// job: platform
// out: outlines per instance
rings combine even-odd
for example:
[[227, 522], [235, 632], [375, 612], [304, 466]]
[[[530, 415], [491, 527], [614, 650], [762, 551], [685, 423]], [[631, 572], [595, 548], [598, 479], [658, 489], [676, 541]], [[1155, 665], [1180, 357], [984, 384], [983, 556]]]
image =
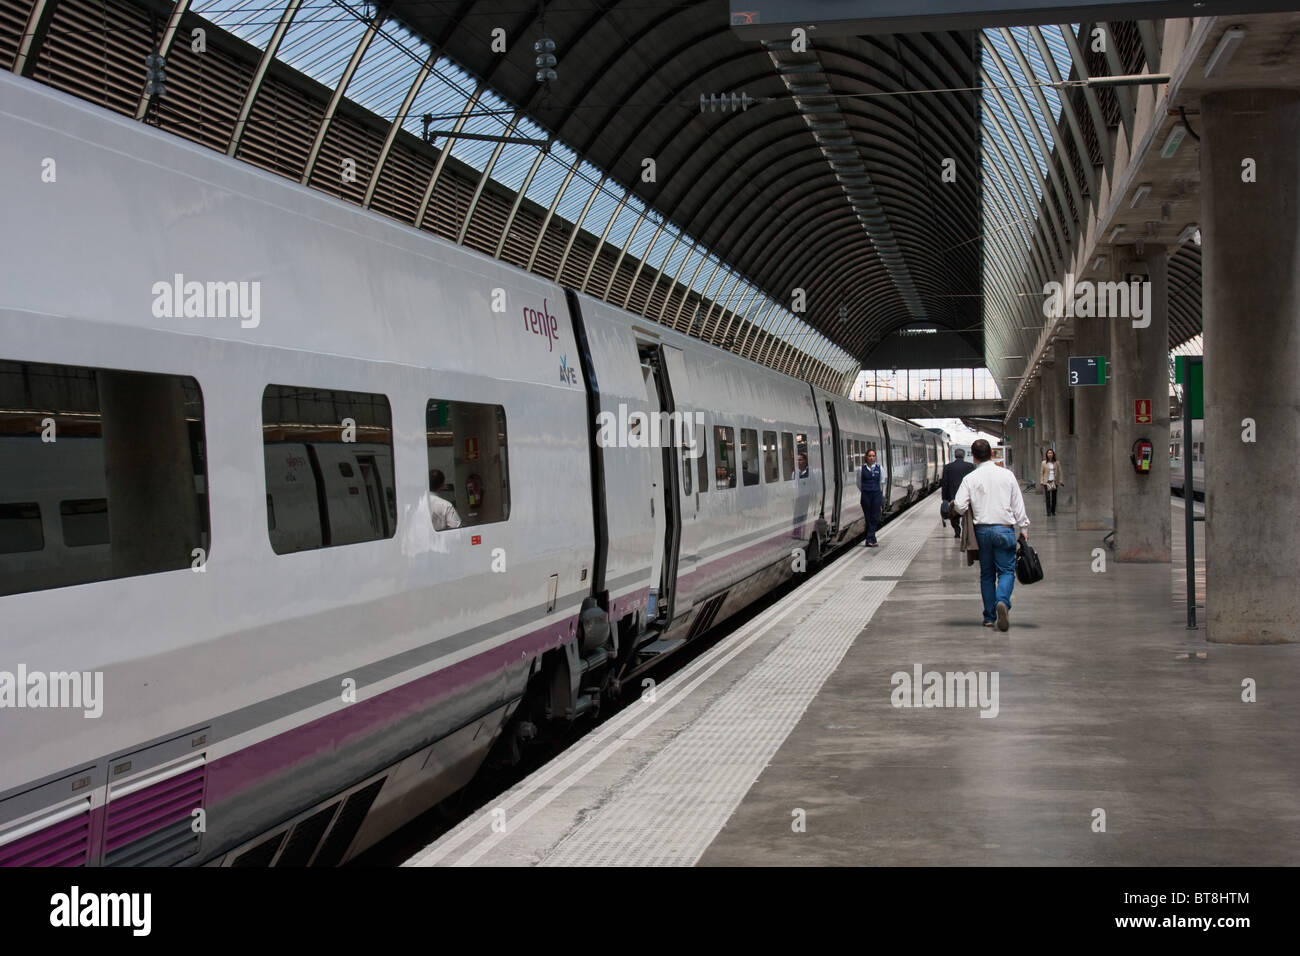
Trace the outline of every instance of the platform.
[[[1047, 519], [1031, 496], [1031, 538], [1045, 565], [1046, 580], [1014, 592], [1010, 632], [981, 628], [977, 567], [968, 567], [928, 500], [884, 529], [879, 550], [858, 549], [754, 619], [569, 750], [410, 860], [407, 865], [652, 865], [1293, 864], [1300, 856], [1300, 692], [1300, 648], [1209, 645], [1185, 624], [1181, 502], [1173, 503], [1175, 562], [1171, 565], [1096, 565], [1101, 532], [1074, 532], [1071, 516]], [[983, 673], [987, 690], [998, 675], [996, 706], [966, 706], [896, 707], [894, 674], [914, 672]], [[1244, 679], [1255, 680], [1257, 702], [1242, 702]]]

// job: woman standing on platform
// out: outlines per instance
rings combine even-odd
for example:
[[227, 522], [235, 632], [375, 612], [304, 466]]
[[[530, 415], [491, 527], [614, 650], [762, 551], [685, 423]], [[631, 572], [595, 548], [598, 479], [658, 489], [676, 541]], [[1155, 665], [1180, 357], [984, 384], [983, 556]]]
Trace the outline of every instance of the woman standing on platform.
[[1063, 484], [1063, 471], [1057, 459], [1054, 449], [1048, 449], [1040, 466], [1040, 475], [1039, 482], [1043, 489], [1046, 507], [1046, 514], [1051, 517], [1056, 515], [1057, 492], [1059, 484]]

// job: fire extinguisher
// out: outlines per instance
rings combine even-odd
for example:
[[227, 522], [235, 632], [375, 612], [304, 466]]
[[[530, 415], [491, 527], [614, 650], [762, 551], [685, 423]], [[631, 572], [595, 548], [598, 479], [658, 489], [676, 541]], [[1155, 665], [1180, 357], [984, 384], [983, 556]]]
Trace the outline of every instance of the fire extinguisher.
[[1134, 444], [1130, 458], [1136, 473], [1140, 475], [1149, 474], [1153, 455], [1153, 444], [1145, 438], [1140, 438]]
[[467, 477], [466, 482], [467, 502], [470, 510], [475, 511], [482, 505], [483, 497], [483, 483], [481, 477], [476, 474], [472, 474]]

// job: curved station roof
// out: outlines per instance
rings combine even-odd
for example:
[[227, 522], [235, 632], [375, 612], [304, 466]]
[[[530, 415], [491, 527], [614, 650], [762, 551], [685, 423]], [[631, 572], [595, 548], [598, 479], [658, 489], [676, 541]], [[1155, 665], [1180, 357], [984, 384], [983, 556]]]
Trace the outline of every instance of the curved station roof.
[[[751, 40], [731, 28], [725, 3], [401, 0], [385, 5], [329, 0], [0, 0], [0, 65], [231, 155], [569, 285], [783, 371], [842, 392], [900, 331], [938, 330], [906, 340], [919, 365], [988, 365], [1004, 394], [1014, 390], [1043, 325], [1041, 289], [1061, 276], [1113, 153], [1116, 127], [1132, 122], [1134, 89], [1092, 85], [1089, 78], [1139, 73], [1158, 58], [1162, 22], [1139, 21], [870, 36], [819, 36], [815, 27], [791, 39]], [[1186, 241], [1171, 258], [1171, 345], [1200, 331], [1199, 249]], [[156, 50], [166, 57], [166, 95], [145, 95], [145, 58]], [[554, 44], [554, 77], [539, 83], [536, 44]]]

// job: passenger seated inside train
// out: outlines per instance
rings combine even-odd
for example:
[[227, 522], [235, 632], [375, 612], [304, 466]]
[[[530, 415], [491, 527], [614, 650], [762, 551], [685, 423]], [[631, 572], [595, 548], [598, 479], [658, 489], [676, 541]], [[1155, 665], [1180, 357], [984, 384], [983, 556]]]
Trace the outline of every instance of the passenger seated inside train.
[[431, 517], [434, 530], [438, 531], [461, 527], [461, 520], [452, 502], [438, 494], [445, 486], [445, 475], [440, 469], [431, 469], [429, 473], [429, 483], [430, 491], [428, 495]]
[[808, 478], [808, 464], [806, 454], [800, 453], [797, 457], [796, 477], [801, 478]]

